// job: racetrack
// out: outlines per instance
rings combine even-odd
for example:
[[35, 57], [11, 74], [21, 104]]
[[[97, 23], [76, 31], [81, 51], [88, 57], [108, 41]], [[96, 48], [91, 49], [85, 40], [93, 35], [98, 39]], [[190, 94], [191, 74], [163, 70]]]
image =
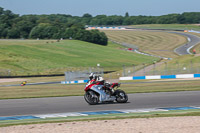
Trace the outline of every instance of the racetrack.
[[[85, 101], [83, 97], [84, 96], [66, 97], [59, 97], [41, 98], [19, 99], [0, 100], [0, 116], [26, 115], [45, 114], [57, 113], [78, 112], [92, 111], [111, 110], [134, 109], [156, 108], [165, 107], [189, 106], [200, 106], [200, 91], [192, 91], [188, 92], [173, 92], [151, 93], [145, 93], [129, 94], [129, 103], [123, 104], [116, 104], [118, 103], [110, 104], [101, 104], [93, 106], [88, 105]], [[193, 46], [199, 42], [200, 42], [200, 38], [196, 36], [184, 33], [174, 32], [172, 33], [180, 34], [186, 36], [191, 40], [187, 45], [183, 45], [177, 48], [175, 51], [180, 55], [188, 54], [188, 53], [187, 49]]]
[[136, 45], [140, 51], [136, 50], [137, 53], [142, 54], [159, 57], [160, 58], [174, 58], [178, 55], [192, 54], [188, 50], [199, 43], [200, 43], [200, 37], [197, 36], [189, 33], [175, 31], [165, 30], [158, 30], [150, 29], [152, 30], [146, 29], [130, 29], [126, 30], [114, 31], [103, 30], [112, 41], [121, 45], [135, 49]]
[[135, 109], [145, 109], [150, 108], [171, 107], [175, 107], [196, 106], [200, 106], [200, 91], [187, 91], [183, 92], [173, 92], [151, 93], [145, 93], [129, 94], [129, 99], [128, 103], [124, 104], [120, 104], [116, 103], [110, 104], [88, 105], [85, 101], [83, 97], [84, 96], [62, 97], [41, 98], [19, 99], [0, 100], [0, 116], [26, 115], [47, 114], [56, 113], [81, 112], [97, 111], [106, 110], [112, 110]]
[[173, 33], [185, 36], [190, 40], [188, 40], [189, 42], [188, 43], [180, 46], [173, 51], [179, 55], [181, 55], [192, 54], [188, 51], [197, 44], [200, 43], [200, 37], [199, 37], [195, 35], [185, 33], [179, 32], [171, 32], [169, 33]]

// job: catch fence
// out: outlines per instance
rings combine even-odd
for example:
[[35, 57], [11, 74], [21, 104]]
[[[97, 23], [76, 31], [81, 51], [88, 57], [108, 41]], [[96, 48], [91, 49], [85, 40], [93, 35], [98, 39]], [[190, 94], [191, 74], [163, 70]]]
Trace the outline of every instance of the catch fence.
[[172, 64], [167, 62], [163, 62], [161, 65], [153, 64], [149, 66], [148, 66], [144, 64], [139, 66], [135, 66], [133, 65], [132, 67], [128, 66], [129, 67], [125, 66], [123, 68], [122, 76], [139, 76], [156, 75], [167, 75], [184, 74], [193, 74], [200, 73], [200, 63], [192, 63], [192, 61], [189, 63], [179, 63], [179, 62]]
[[105, 79], [118, 79], [119, 77], [132, 76], [138, 76], [159, 75], [166, 75], [187, 74], [193, 74], [200, 73], [200, 62], [198, 63], [194, 63], [191, 61], [188, 63], [180, 63], [178, 62], [174, 63], [170, 63], [166, 62], [162, 62], [158, 65], [159, 64], [155, 63], [151, 65], [144, 64], [138, 65], [131, 65], [127, 66], [125, 65], [113, 67], [93, 67], [73, 68], [66, 68], [41, 70], [27, 71], [19, 71], [21, 72], [14, 71], [7, 69], [0, 69], [0, 78], [5, 77], [26, 76], [38, 76], [47, 75], [45, 76], [51, 75], [56, 76], [65, 75], [65, 81], [85, 80], [89, 78], [89, 74], [92, 72], [103, 77]]
[[84, 80], [89, 79], [90, 72], [91, 73], [95, 73], [93, 74], [99, 75], [103, 77], [104, 77], [104, 72], [103, 68], [97, 67], [89, 67], [88, 69], [76, 71], [66, 71], [65, 74], [65, 81], [69, 81]]

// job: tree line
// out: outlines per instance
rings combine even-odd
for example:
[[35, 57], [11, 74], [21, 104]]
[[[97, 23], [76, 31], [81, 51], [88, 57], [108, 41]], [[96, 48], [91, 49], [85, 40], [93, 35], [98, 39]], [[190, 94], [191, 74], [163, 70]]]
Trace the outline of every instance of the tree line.
[[12, 13], [10, 10], [4, 10], [4, 9], [0, 7], [0, 38], [13, 39], [19, 38], [28, 39], [37, 39], [35, 38], [44, 39], [73, 39], [85, 41], [102, 45], [107, 45], [108, 39], [104, 32], [100, 32], [99, 30], [85, 30], [85, 25], [80, 20], [79, 22], [79, 17], [73, 17], [70, 15], [57, 14], [49, 15], [26, 15], [20, 16], [17, 14]]
[[96, 43], [103, 45], [107, 45], [107, 37], [104, 33], [97, 30], [93, 30], [89, 31], [85, 30], [85, 25], [101, 26], [104, 25], [124, 25], [147, 24], [191, 24], [200, 23], [200, 12], [187, 12], [180, 14], [171, 14], [159, 16], [129, 16], [127, 11], [124, 16], [113, 15], [111, 16], [101, 15], [93, 16], [87, 13], [82, 16], [74, 16], [66, 14], [62, 14], [40, 15], [25, 15], [19, 16], [21, 15], [15, 14], [9, 10], [5, 10], [0, 7], [0, 38], [28, 38], [35, 39], [33, 38], [50, 39], [59, 39], [61, 38], [66, 39], [70, 38], [80, 40]]

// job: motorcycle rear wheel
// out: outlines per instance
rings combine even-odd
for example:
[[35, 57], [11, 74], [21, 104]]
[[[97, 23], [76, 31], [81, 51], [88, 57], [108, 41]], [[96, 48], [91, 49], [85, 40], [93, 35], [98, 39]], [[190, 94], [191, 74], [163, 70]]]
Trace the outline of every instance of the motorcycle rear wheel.
[[84, 96], [84, 98], [87, 103], [91, 105], [94, 105], [98, 103], [99, 102], [99, 98], [97, 94], [95, 92], [91, 91], [87, 91]]

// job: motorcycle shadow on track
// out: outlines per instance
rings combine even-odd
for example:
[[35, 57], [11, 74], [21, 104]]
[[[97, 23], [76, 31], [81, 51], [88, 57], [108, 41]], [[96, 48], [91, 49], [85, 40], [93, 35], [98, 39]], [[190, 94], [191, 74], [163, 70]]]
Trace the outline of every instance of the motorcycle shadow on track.
[[[128, 104], [132, 102], [121, 103], [115, 102], [101, 102], [103, 103], [94, 104], [97, 105], [109, 105], [122, 104]], [[89, 103], [88, 105], [90, 105]]]
[[107, 101], [101, 103], [95, 104], [88, 104], [89, 106], [93, 105], [94, 106], [99, 106], [97, 105], [101, 106], [104, 105], [106, 106], [109, 105], [107, 106], [112, 105], [122, 105], [122, 104], [126, 105], [130, 103], [132, 103], [128, 101], [124, 103], [115, 102], [113, 101], [114, 102], [110, 101], [106, 102]]

